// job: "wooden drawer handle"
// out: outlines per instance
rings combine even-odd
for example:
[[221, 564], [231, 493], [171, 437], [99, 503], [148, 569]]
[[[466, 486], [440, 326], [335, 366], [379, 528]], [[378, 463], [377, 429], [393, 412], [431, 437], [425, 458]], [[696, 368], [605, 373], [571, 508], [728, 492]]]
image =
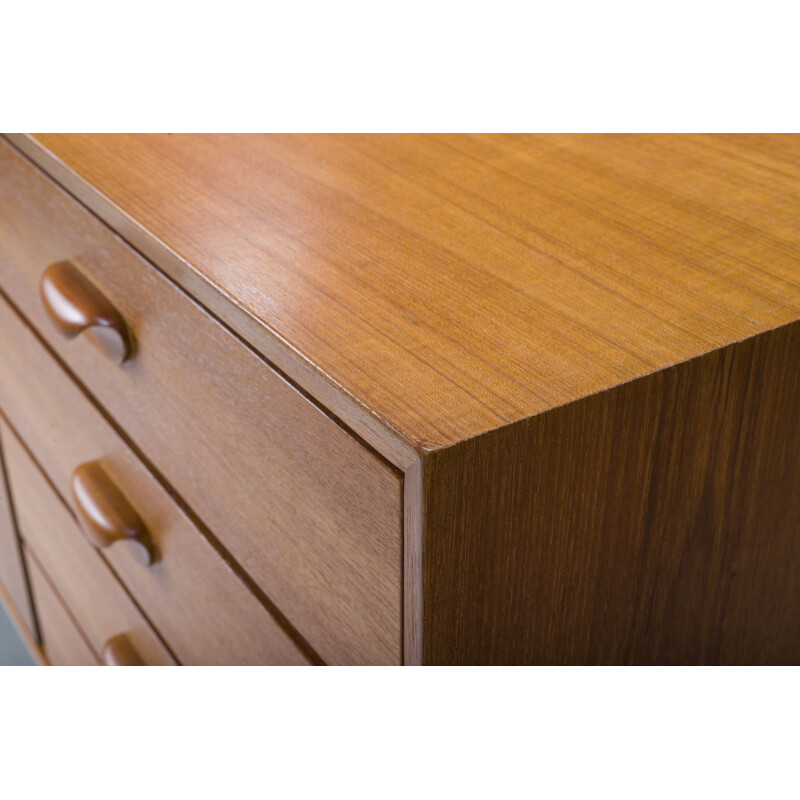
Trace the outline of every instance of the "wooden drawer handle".
[[105, 346], [121, 365], [133, 356], [133, 337], [130, 329], [121, 314], [99, 289], [70, 261], [62, 261], [48, 267], [41, 278], [40, 291], [43, 304], [58, 329], [70, 339], [90, 328], [115, 332], [116, 341], [113, 347]]
[[156, 550], [155, 543], [145, 523], [119, 488], [108, 475], [99, 462], [94, 461], [79, 465], [72, 474], [71, 483], [72, 494], [82, 528], [93, 545], [99, 548], [106, 548], [118, 541], [126, 541], [136, 544], [134, 550], [139, 560], [148, 566], [156, 561]]
[[103, 664], [107, 666], [143, 666], [144, 662], [126, 635], [122, 634], [113, 637], [107, 641], [103, 648], [102, 655]]

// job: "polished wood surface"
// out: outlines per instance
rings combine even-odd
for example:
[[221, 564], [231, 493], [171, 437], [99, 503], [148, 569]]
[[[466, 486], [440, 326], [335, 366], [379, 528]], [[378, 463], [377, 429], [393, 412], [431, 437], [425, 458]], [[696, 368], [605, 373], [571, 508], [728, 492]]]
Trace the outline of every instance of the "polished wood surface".
[[[292, 622], [325, 663], [400, 663], [402, 659], [402, 476], [254, 354], [96, 219], [6, 145], [0, 143], [0, 285], [72, 371], [192, 513], [205, 533], [216, 538], [276, 606], [293, 612]], [[39, 280], [49, 265], [65, 258], [76, 264], [126, 320], [137, 342], [135, 357], [120, 369], [82, 336], [68, 342], [56, 331], [39, 296]]]
[[362, 407], [393, 437], [416, 449], [438, 449], [666, 367], [793, 320], [800, 314], [800, 136], [530, 136], [52, 135], [11, 138], [213, 310], [378, 447], [391, 448], [351, 408]]
[[694, 360], [431, 456], [427, 466], [423, 660], [428, 663], [797, 664], [800, 659], [800, 423], [800, 323], [794, 323]]
[[[798, 659], [799, 486], [800, 136], [511, 136], [8, 135], [0, 149], [0, 289], [14, 313], [0, 303], [0, 328], [11, 353], [0, 351], [0, 403], [62, 495], [71, 469], [97, 459], [153, 532], [162, 560], [135, 573], [109, 547], [107, 559], [182, 661], [180, 633], [143, 577], [173, 569], [157, 512], [170, 508], [207, 544], [215, 559], [197, 559], [197, 575], [223, 562], [293, 638], [309, 660], [341, 663], [790, 663]], [[98, 354], [89, 331], [67, 342], [57, 331], [38, 285], [49, 265], [71, 263], [120, 314], [136, 338], [136, 356], [120, 367]]]
[[149, 566], [156, 560], [157, 554], [154, 540], [141, 517], [128, 499], [106, 472], [100, 462], [94, 461], [77, 466], [72, 474], [70, 482], [74, 507], [82, 528], [90, 542], [97, 548], [107, 548], [118, 542], [125, 542], [136, 554], [141, 563]]
[[34, 556], [29, 556], [30, 582], [37, 610], [42, 636], [42, 650], [50, 665], [57, 666], [95, 666], [99, 664], [98, 658], [73, 620]]
[[40, 284], [40, 291], [43, 304], [57, 328], [69, 338], [94, 328], [113, 332], [117, 340], [116, 359], [121, 364], [133, 355], [133, 339], [129, 328], [119, 312], [85, 274], [69, 261], [63, 261], [50, 266], [43, 272]]
[[70, 497], [70, 476], [77, 465], [99, 460], [109, 477], [123, 487], [155, 539], [161, 559], [151, 566], [143, 566], [127, 549], [116, 546], [103, 551], [108, 562], [183, 664], [304, 664], [309, 660], [252, 593], [232, 567], [190, 521], [109, 424], [56, 363], [6, 301], [0, 298], [0, 328], [5, 346], [0, 351], [0, 409], [51, 480], [63, 500]]
[[13, 607], [12, 612], [31, 638], [36, 639], [36, 629], [20, 543], [18, 536], [16, 521], [9, 495], [8, 480], [5, 464], [5, 444], [4, 437], [0, 431], [0, 584]]
[[153, 665], [172, 665], [175, 660], [103, 560], [86, 541], [77, 526], [71, 511], [56, 494], [21, 443], [5, 424], [0, 421], [0, 428], [8, 455], [10, 481], [21, 534], [27, 546], [34, 554], [78, 624], [95, 653], [102, 654], [105, 642], [117, 635], [124, 632], [145, 663]]

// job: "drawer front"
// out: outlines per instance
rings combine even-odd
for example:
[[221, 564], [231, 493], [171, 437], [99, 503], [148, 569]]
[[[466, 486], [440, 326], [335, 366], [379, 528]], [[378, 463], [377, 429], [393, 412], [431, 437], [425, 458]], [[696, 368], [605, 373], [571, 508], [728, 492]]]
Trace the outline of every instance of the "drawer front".
[[35, 557], [28, 551], [27, 560], [31, 584], [41, 635], [43, 651], [50, 664], [56, 666], [95, 666], [99, 664], [99, 660], [67, 611]]
[[128, 543], [119, 542], [104, 550], [106, 559], [180, 662], [190, 664], [306, 664], [306, 659], [291, 640], [124, 443], [4, 300], [0, 300], [0, 407], [63, 498], [71, 499], [70, 477], [78, 465], [97, 461], [139, 514], [155, 540], [160, 556], [153, 566], [143, 566]]
[[4, 448], [6, 444], [5, 437], [0, 434], [0, 583], [14, 607], [15, 616], [27, 627], [27, 631], [32, 638], [36, 638], [29, 592], [22, 561], [22, 555], [14, 522], [7, 485], [7, 476], [4, 467]]
[[[0, 284], [97, 400], [122, 427], [162, 475], [327, 662], [400, 663], [401, 655], [402, 476], [365, 448], [206, 313], [102, 223], [5, 145], [0, 143]], [[135, 337], [134, 357], [119, 367], [86, 334], [67, 341], [55, 330], [39, 295], [39, 282], [48, 264], [70, 260], [118, 310]]]
[[55, 493], [23, 447], [7, 426], [0, 424], [0, 431], [5, 448], [11, 491], [14, 500], [19, 528], [26, 545], [33, 552], [79, 625], [95, 653], [102, 654], [108, 641], [123, 634], [145, 665], [171, 665], [176, 662], [110, 571], [103, 558], [86, 540], [67, 507]]

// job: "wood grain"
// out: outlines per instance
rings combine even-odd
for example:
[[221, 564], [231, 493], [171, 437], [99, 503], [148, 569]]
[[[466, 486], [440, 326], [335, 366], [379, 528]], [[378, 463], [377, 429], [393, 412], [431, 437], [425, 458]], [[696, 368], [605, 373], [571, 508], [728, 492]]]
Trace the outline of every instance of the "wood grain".
[[5, 438], [0, 434], [0, 582], [10, 603], [13, 607], [12, 612], [31, 639], [35, 640], [37, 635], [24, 563], [8, 488], [8, 478], [5, 466]]
[[42, 635], [42, 649], [51, 666], [97, 666], [100, 662], [78, 627], [67, 611], [35, 557], [29, 555], [28, 561], [32, 588]]
[[[365, 447], [194, 304], [179, 290], [92, 216], [6, 146], [0, 145], [0, 263], [2, 286], [99, 403], [266, 594], [288, 617], [326, 663], [400, 663], [402, 656], [402, 475]], [[121, 369], [82, 336], [67, 342], [53, 326], [39, 297], [39, 280], [49, 264], [69, 258], [131, 328], [137, 344], [135, 357]]]
[[[174, 425], [210, 425], [218, 443], [259, 375], [240, 366], [243, 347], [210, 313], [260, 353], [319, 405], [405, 473], [403, 569], [404, 661], [413, 663], [790, 663], [798, 659], [800, 426], [796, 422], [800, 301], [800, 136], [498, 136], [96, 135], [9, 136], [9, 140], [200, 302], [200, 308], [14, 154], [0, 151], [0, 281], [57, 353], [171, 481], [181, 467], [166, 451], [172, 429], [141, 422], [146, 402], [125, 403], [137, 389], [128, 372], [99, 372], [96, 352], [54, 339], [34, 295], [42, 261], [73, 258], [131, 322], [138, 341], [148, 330], [155, 361], [139, 375], [167, 410], [172, 383], [152, 378], [176, 368], [185, 374], [167, 419]], [[288, 558], [272, 576], [260, 531], [249, 553], [234, 535], [230, 551], [272, 591], [281, 606], [311, 632], [321, 605], [313, 581], [293, 594], [280, 580], [308, 579], [304, 566], [330, 555], [339, 535], [309, 540], [307, 560]], [[216, 532], [240, 503], [209, 503], [206, 489], [230, 464], [214, 464], [211, 446], [197, 464], [183, 456], [197, 480], [175, 488]], [[286, 453], [297, 436], [294, 401], [280, 400], [269, 425]], [[312, 637], [323, 655], [342, 653], [336, 630], [352, 618], [329, 616]], [[339, 576], [342, 586], [388, 586], [371, 567]], [[209, 363], [225, 386], [203, 382], [200, 398], [187, 388]], [[323, 449], [323, 437], [310, 443], [288, 473]], [[342, 553], [344, 564], [372, 541], [365, 534]], [[392, 629], [383, 623], [355, 640], [372, 642]], [[348, 491], [341, 507], [365, 508], [360, 492]], [[392, 661], [400, 645], [371, 651], [376, 660]], [[244, 456], [259, 465], [271, 438]], [[260, 421], [270, 410], [256, 403], [246, 418]], [[356, 468], [352, 487], [369, 473]]]
[[170, 665], [176, 663], [167, 649], [113, 575], [104, 561], [86, 541], [78, 528], [70, 510], [55, 493], [19, 441], [5, 424], [0, 423], [0, 428], [6, 448], [10, 479], [20, 530], [27, 547], [33, 551], [96, 653], [103, 653], [105, 642], [123, 632], [146, 664], [153, 665]]
[[793, 320], [800, 316], [800, 137], [630, 136], [280, 136], [43, 134], [13, 139], [159, 264], [302, 385], [308, 385], [308, 366], [339, 392], [325, 391], [318, 380], [307, 388], [380, 450], [384, 438], [354, 423], [347, 397], [368, 410], [387, 430], [415, 449], [441, 448], [672, 365]]
[[795, 323], [430, 456], [425, 487], [424, 659], [426, 663], [517, 663], [796, 664], [800, 658], [800, 393], [800, 323]]
[[49, 477], [62, 499], [70, 497], [70, 477], [77, 464], [98, 460], [107, 473], [132, 501], [156, 542], [161, 559], [151, 567], [143, 566], [121, 543], [104, 552], [113, 569], [183, 664], [305, 664], [309, 660], [179, 508], [155, 478], [147, 471], [125, 443], [67, 376], [6, 302], [0, 296], [0, 328], [4, 345], [0, 350], [0, 409]]

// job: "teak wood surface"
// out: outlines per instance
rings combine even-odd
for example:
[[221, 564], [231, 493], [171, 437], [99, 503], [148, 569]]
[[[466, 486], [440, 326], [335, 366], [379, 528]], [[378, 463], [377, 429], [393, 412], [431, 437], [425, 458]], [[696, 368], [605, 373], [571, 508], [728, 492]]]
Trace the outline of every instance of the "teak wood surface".
[[796, 664], [800, 661], [800, 335], [798, 322], [567, 406], [431, 456], [426, 494], [424, 656], [433, 663]]
[[[292, 623], [326, 663], [400, 663], [402, 659], [402, 474], [373, 453], [201, 309], [175, 286], [82, 207], [11, 149], [0, 142], [0, 256], [2, 288], [98, 402], [134, 442], [174, 491], [280, 609], [293, 609]], [[118, 317], [134, 338], [133, 355], [121, 366], [84, 333], [66, 339], [50, 318], [56, 299], [66, 308], [61, 312], [82, 327], [93, 314], [108, 322]]]
[[74, 616], [95, 653], [100, 654], [106, 642], [115, 636], [125, 634], [147, 665], [173, 665], [175, 661], [99, 555], [84, 538], [70, 512], [53, 490], [14, 434], [1, 420], [0, 425], [19, 528], [26, 545], [32, 551]]
[[31, 587], [37, 611], [42, 638], [42, 649], [49, 664], [56, 666], [96, 666], [100, 664], [98, 656], [93, 650], [67, 609], [48, 578], [33, 554], [27, 549]]
[[464, 135], [314, 135], [41, 134], [12, 140], [114, 223], [167, 272], [186, 281], [202, 302], [271, 354], [282, 351], [277, 363], [303, 385], [303, 362], [354, 401], [404, 443], [416, 449], [439, 449], [795, 320], [799, 316], [800, 136]]
[[97, 460], [136, 507], [156, 541], [161, 559], [152, 566], [144, 566], [121, 542], [102, 552], [182, 664], [306, 664], [309, 660], [192, 523], [118, 435], [57, 364], [0, 295], [0, 328], [5, 346], [0, 349], [0, 408], [17, 435], [27, 446], [65, 503], [70, 496], [70, 476], [77, 465]]
[[36, 630], [21, 547], [17, 527], [17, 522], [11, 502], [9, 486], [5, 438], [0, 430], [0, 586], [9, 599], [11, 607], [9, 611], [24, 626], [27, 636], [35, 639]]
[[496, 136], [96, 135], [10, 135], [7, 139], [197, 300], [202, 306], [404, 474], [404, 660], [408, 663], [697, 663], [788, 662], [800, 658], [798, 571], [800, 454], [797, 321], [800, 316], [800, 136], [774, 136]]

